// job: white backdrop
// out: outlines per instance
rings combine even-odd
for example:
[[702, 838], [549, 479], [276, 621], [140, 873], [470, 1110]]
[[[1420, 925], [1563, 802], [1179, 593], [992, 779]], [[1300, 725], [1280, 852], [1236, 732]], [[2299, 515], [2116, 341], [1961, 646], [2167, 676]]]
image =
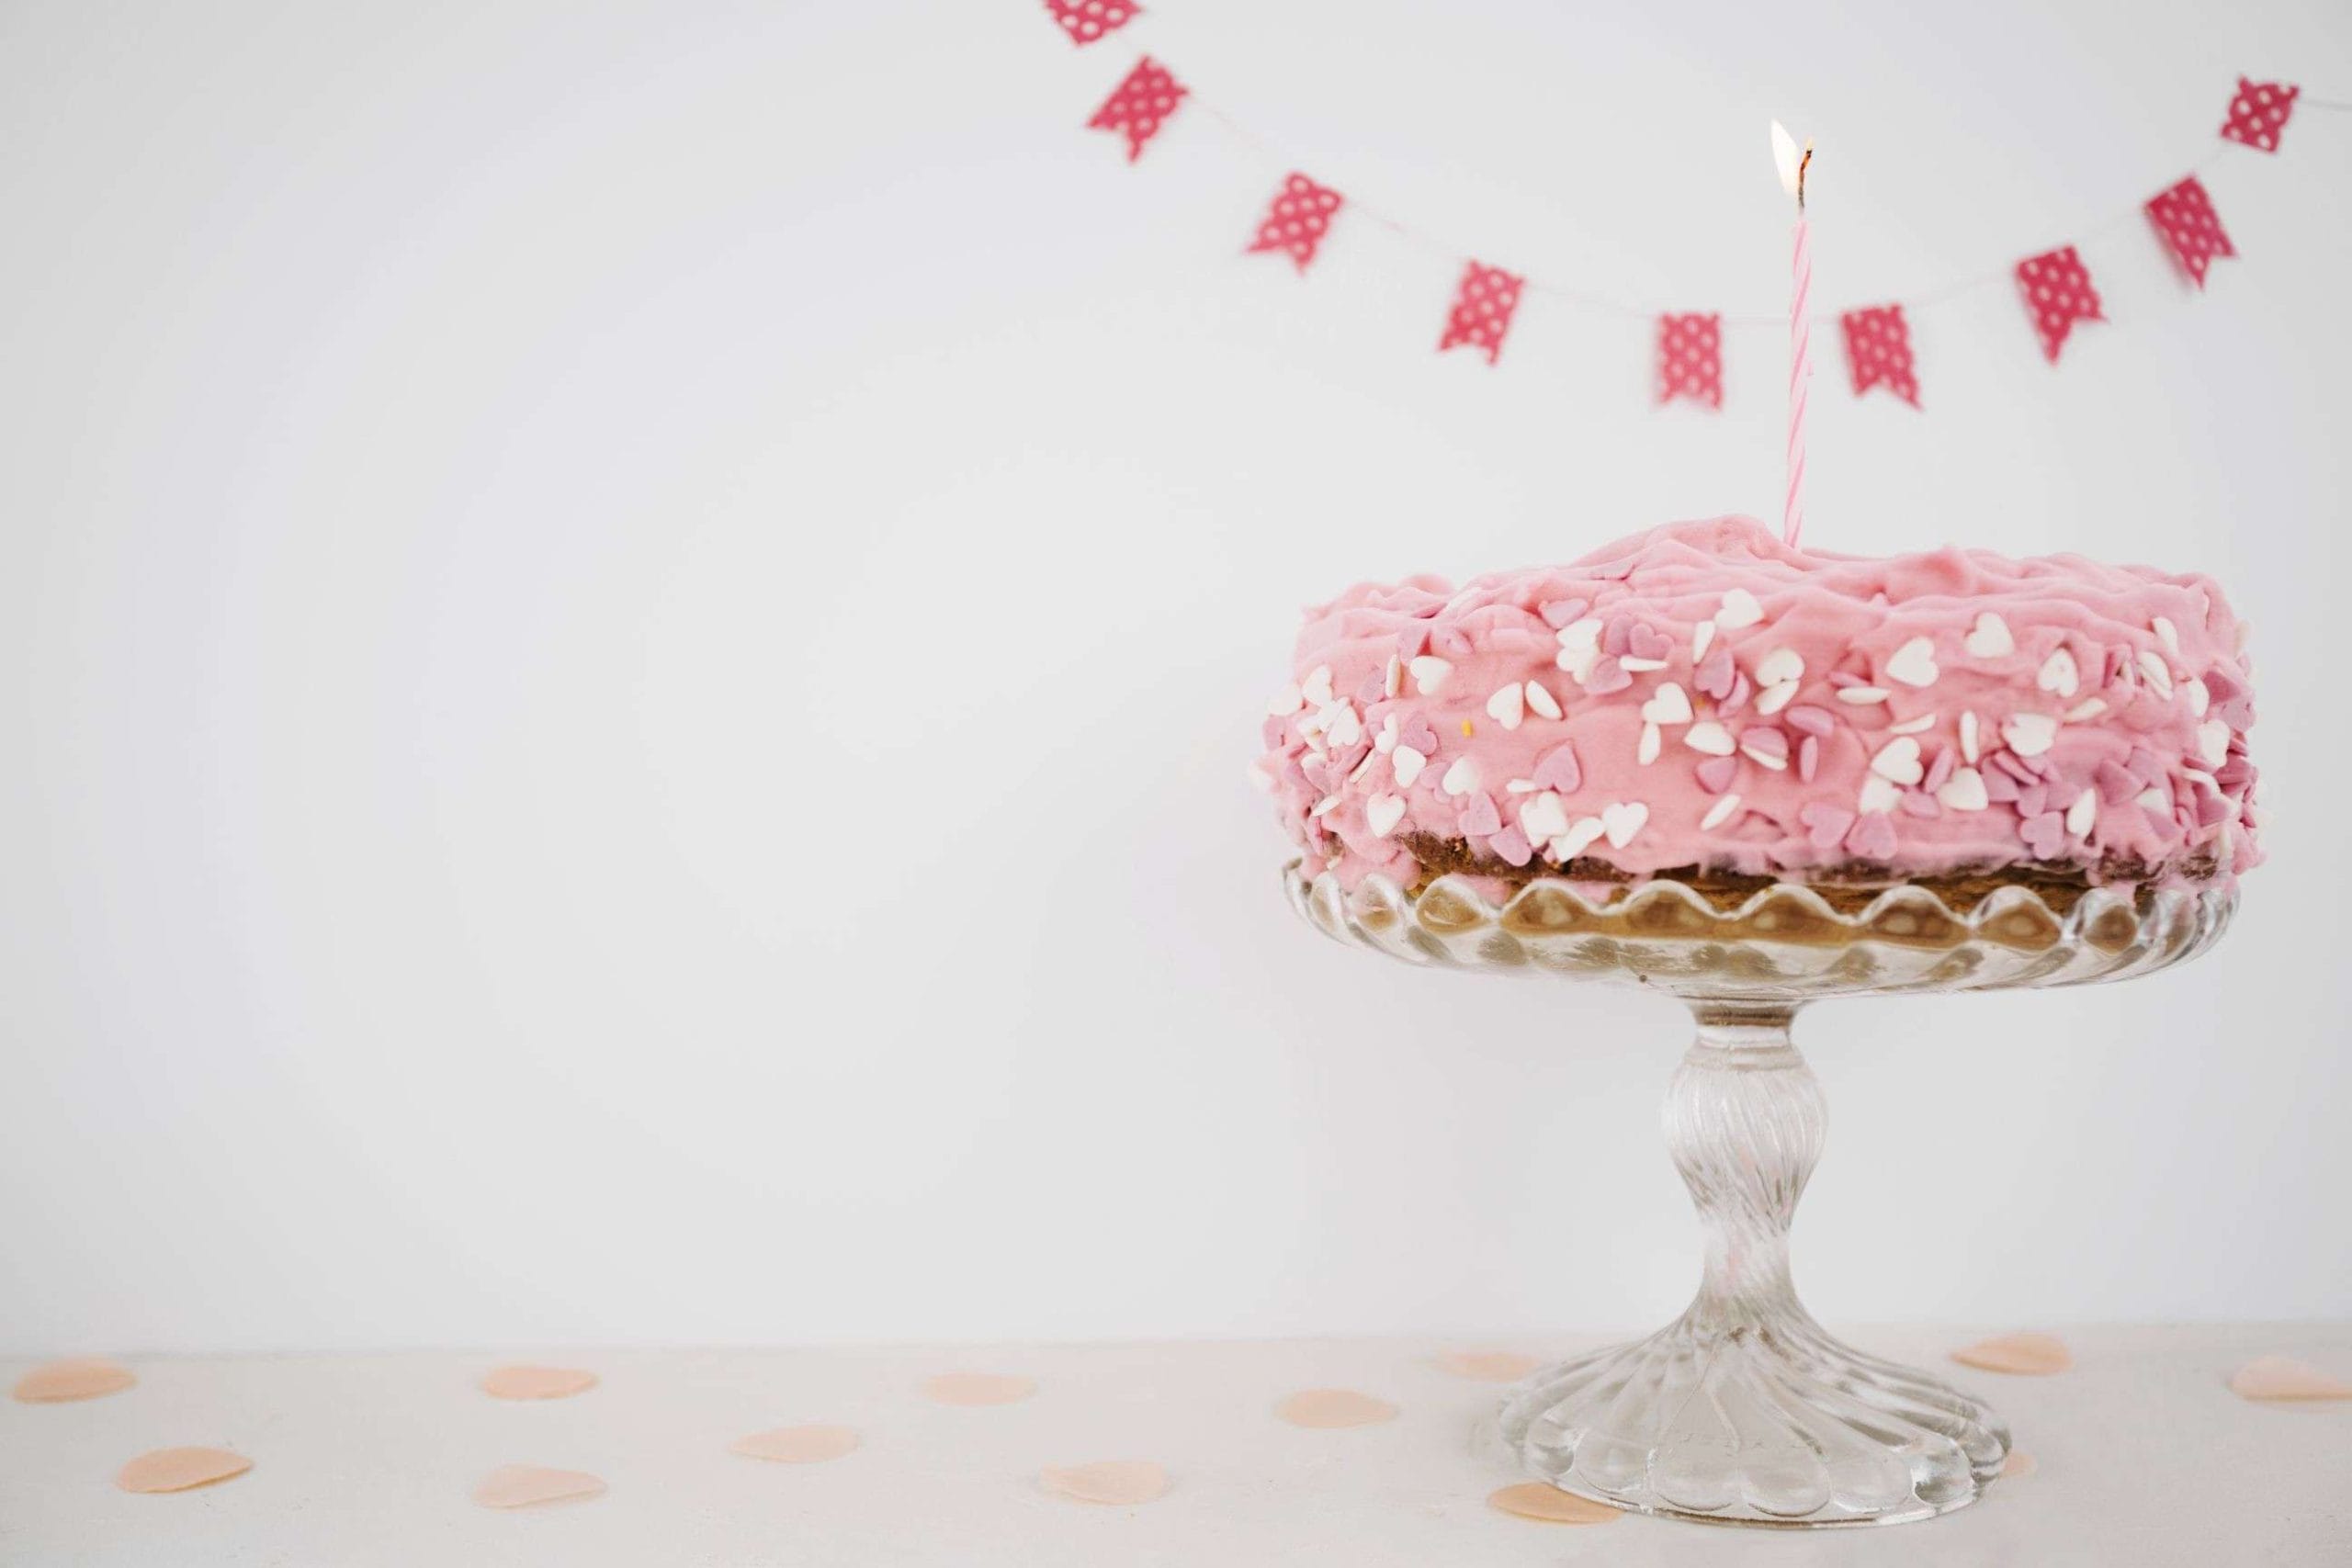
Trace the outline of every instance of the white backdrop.
[[[1771, 114], [1816, 135], [1816, 298], [1830, 307], [1905, 297], [2075, 237], [2205, 158], [2237, 71], [2352, 97], [2352, 13], [2327, 0], [2183, 12], [2003, 0], [1961, 7], [1166, 0], [1111, 43], [1074, 51], [1033, 4], [145, 4], [22, 0], [0, 13], [0, 387], [10, 455], [0, 466], [0, 991], [8, 1111], [0, 1153], [0, 1349], [1464, 1332], [1648, 1325], [1681, 1304], [1696, 1241], [1654, 1113], [1688, 1024], [1659, 998], [1429, 976], [1345, 952], [1295, 924], [1274, 885], [1283, 844], [1242, 774], [1301, 605], [1358, 578], [1562, 559], [1648, 522], [1776, 504], [1781, 340], [1734, 333], [1724, 412], [1649, 407], [1646, 326], [1531, 299], [1498, 367], [1432, 350], [1459, 262], [1343, 216], [1311, 277], [1238, 251], [1283, 169], [1188, 108], [1135, 167], [1082, 120], [1147, 48], [1324, 178], [1488, 259], [1664, 308], [1770, 311], [1783, 299], [1785, 221], [1762, 130]], [[1819, 1007], [1803, 1021], [1834, 1130], [1797, 1234], [1800, 1282], [1824, 1316], [2031, 1323], [2352, 1313], [2345, 950], [2344, 702], [2352, 116], [2302, 113], [2278, 157], [2234, 153], [2206, 177], [2242, 255], [2190, 296], [2135, 219], [2085, 245], [2111, 318], [2044, 366], [2011, 288], [1991, 286], [1917, 318], [1927, 411], [1846, 396], [1832, 340], [1815, 400], [1810, 538], [1827, 547], [2065, 549], [2211, 571], [2255, 625], [2272, 853], [2228, 942], [2190, 968], [2110, 990]]]

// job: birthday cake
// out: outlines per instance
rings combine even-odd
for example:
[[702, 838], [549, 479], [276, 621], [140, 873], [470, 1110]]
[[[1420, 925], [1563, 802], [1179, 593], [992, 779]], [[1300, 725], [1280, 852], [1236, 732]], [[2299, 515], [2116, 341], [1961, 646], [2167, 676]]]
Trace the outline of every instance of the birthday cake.
[[2087, 888], [2227, 884], [2261, 860], [2247, 733], [2254, 717], [2243, 626], [2211, 580], [2062, 556], [2018, 560], [1959, 547], [1878, 560], [1790, 547], [1750, 519], [1667, 525], [1603, 547], [1570, 565], [1482, 575], [1458, 590], [1434, 577], [1358, 586], [1306, 615], [1290, 678], [1269, 704], [1257, 773], [1312, 874], [1328, 871], [1350, 890], [1375, 873], [1410, 889], [1454, 873], [1497, 898], [1537, 877], [1563, 877], [1602, 897], [1653, 879], [1680, 880], [1726, 908], [1772, 883], [1801, 883], [1849, 906], [1898, 883], [1927, 884], [1963, 908], [1998, 886], [2026, 883], [2063, 908]]

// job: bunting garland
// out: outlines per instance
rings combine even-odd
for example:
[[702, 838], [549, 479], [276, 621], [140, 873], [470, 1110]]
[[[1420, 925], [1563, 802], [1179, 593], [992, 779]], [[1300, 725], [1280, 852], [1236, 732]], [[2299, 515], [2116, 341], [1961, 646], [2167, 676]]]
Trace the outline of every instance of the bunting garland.
[[[1527, 295], [1549, 295], [1616, 315], [1653, 317], [1656, 335], [1655, 399], [1660, 405], [1680, 400], [1718, 411], [1724, 403], [1723, 334], [1726, 328], [1787, 323], [1788, 318], [1652, 312], [1540, 282], [1484, 261], [1465, 261], [1436, 347], [1442, 353], [1466, 346], [1496, 366], [1519, 307]], [[1940, 302], [2000, 277], [2012, 277], [2044, 359], [2057, 365], [2078, 322], [2107, 321], [2099, 292], [2076, 245], [2065, 244], [2024, 258], [2001, 274], [1973, 279], [1915, 298], [1912, 306]], [[1834, 312], [1844, 345], [1853, 397], [1883, 387], [1916, 410], [1923, 406], [1908, 311], [1902, 302], [1892, 302]], [[2140, 208], [2187, 283], [2202, 291], [2213, 259], [2238, 255], [2202, 179], [2193, 172], [2146, 199]], [[1334, 188], [1295, 170], [1287, 173], [1260, 218], [1245, 254], [1284, 254], [1301, 276], [1314, 265], [1339, 213], [1355, 204]], [[1086, 123], [1123, 137], [1129, 163], [1136, 162], [1192, 91], [1148, 54], [1140, 58]], [[2319, 108], [2352, 111], [2352, 102], [2303, 98], [2300, 85], [2239, 77], [2219, 132], [2222, 141], [2274, 154], [2299, 102]], [[1136, 0], [1044, 0], [1046, 12], [1076, 46], [1091, 45], [1144, 13]], [[1366, 210], [1378, 224], [1411, 237], [1421, 237], [1405, 224]], [[1212, 108], [1206, 111], [1249, 141], [1258, 140]], [[1833, 319], [1799, 309], [1797, 325]]]

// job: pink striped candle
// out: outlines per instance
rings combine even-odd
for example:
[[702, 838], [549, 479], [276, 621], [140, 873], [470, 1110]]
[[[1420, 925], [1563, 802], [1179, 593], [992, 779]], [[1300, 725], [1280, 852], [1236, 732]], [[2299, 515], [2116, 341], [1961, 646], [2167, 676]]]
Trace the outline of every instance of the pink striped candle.
[[1811, 367], [1809, 336], [1809, 296], [1811, 274], [1809, 226], [1804, 214], [1805, 177], [1813, 150], [1809, 141], [1801, 148], [1778, 121], [1770, 125], [1775, 164], [1785, 189], [1797, 204], [1797, 215], [1792, 232], [1790, 372], [1783, 528], [1784, 543], [1795, 547], [1803, 531], [1806, 404]]

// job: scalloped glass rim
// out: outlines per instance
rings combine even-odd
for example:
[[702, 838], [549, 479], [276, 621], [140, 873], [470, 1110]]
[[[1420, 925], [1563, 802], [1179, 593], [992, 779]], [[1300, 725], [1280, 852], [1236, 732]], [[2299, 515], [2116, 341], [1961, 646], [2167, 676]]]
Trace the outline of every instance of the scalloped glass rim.
[[1540, 877], [1494, 906], [1459, 875], [1440, 876], [1417, 895], [1375, 874], [1348, 893], [1329, 871], [1309, 878], [1295, 859], [1283, 868], [1284, 890], [1299, 913], [1329, 936], [1415, 964], [1536, 972], [1643, 985], [1690, 997], [1792, 998], [1912, 990], [1969, 990], [2094, 983], [2151, 972], [2201, 953], [2222, 935], [2238, 904], [2235, 885], [2086, 891], [2062, 914], [2023, 883], [1999, 886], [1964, 911], [1952, 908], [1933, 888], [1915, 884], [1892, 886], [1857, 912], [1841, 913], [1810, 887], [1791, 882], [1762, 888], [1732, 909], [1719, 909], [1687, 884], [1657, 879], [1597, 906], [1566, 881]]

